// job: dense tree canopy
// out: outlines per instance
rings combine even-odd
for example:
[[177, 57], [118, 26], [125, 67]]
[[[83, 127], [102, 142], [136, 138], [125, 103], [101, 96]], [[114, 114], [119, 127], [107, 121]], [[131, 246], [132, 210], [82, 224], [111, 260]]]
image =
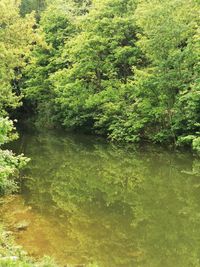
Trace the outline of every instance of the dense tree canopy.
[[1, 133], [0, 139], [5, 138], [7, 127], [12, 128], [12, 123], [6, 116], [14, 118], [18, 115], [12, 111], [23, 103], [23, 110], [29, 116], [35, 115], [34, 119], [39, 125], [51, 127], [63, 126], [67, 129], [82, 130], [103, 135], [112, 140], [131, 142], [146, 140], [152, 142], [156, 142], [180, 145], [185, 144], [192, 145], [194, 149], [200, 150], [200, 20], [199, 14], [200, 6], [199, 1], [191, 0], [167, 0], [163, 1], [131, 0], [68, 0], [45, 1], [41, 0], [18, 1], [12, 0], [0, 0], [0, 76], [1, 80], [0, 89], [0, 114], [2, 118]]
[[200, 114], [199, 69], [200, 50], [199, 35], [199, 5], [194, 1], [175, 1], [152, 1], [150, 2], [144, 1], [138, 6], [136, 14], [136, 19], [139, 26], [143, 29], [142, 34], [138, 43], [148, 59], [149, 63], [147, 67], [138, 71], [137, 83], [141, 86], [142, 93], [149, 103], [150, 107], [149, 113], [157, 127], [156, 134], [152, 137], [157, 141], [163, 141], [171, 137], [176, 142], [180, 137], [192, 134], [198, 134], [200, 119]]
[[123, 97], [132, 79], [133, 72], [131, 67], [137, 64], [140, 59], [139, 49], [135, 46], [137, 29], [133, 19], [133, 11], [135, 6], [133, 1], [120, 1], [102, 1], [100, 5], [98, 1], [94, 2], [89, 14], [80, 21], [79, 28], [80, 32], [66, 43], [63, 53], [63, 58], [68, 58], [69, 63], [68, 67], [58, 71], [52, 78], [55, 86], [56, 98], [57, 104], [61, 107], [60, 114], [64, 125], [68, 127], [91, 127], [102, 133], [112, 132], [110, 127], [115, 126], [116, 119], [114, 117], [121, 113], [120, 108], [123, 106], [119, 103]]
[[70, 1], [66, 2], [61, 0], [50, 4], [42, 15], [38, 26], [47, 44], [47, 48], [35, 47], [30, 59], [30, 63], [25, 72], [23, 88], [29, 103], [39, 115], [38, 120], [44, 122], [48, 125], [62, 125], [66, 128], [80, 129], [105, 135], [111, 139], [129, 142], [143, 140], [147, 140], [155, 142], [181, 144], [193, 144], [198, 149], [199, 143], [200, 109], [199, 78], [199, 8], [199, 4], [196, 0], [186, 1], [182, 0], [154, 1], [114, 0], [94, 1]]
[[33, 41], [33, 31], [34, 19], [33, 15], [30, 15], [25, 18], [21, 18], [19, 14], [19, 1], [9, 0], [2, 0], [0, 3], [0, 57], [0, 76], [1, 80], [0, 87], [0, 113], [1, 115], [8, 106], [16, 107], [18, 103], [18, 100], [16, 95], [18, 87], [18, 83], [21, 73], [21, 69], [24, 65], [25, 61], [25, 57], [28, 52]]

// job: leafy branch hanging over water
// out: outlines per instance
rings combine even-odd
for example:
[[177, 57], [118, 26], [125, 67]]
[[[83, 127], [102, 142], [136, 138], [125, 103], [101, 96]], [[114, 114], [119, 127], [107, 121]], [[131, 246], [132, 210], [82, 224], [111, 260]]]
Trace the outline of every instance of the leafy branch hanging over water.
[[[23, 156], [24, 155], [16, 156], [15, 154], [8, 150], [3, 150], [0, 148], [0, 196], [11, 193], [17, 190], [17, 183], [16, 178], [18, 177], [19, 173], [19, 169], [20, 169], [25, 166], [26, 162], [27, 163], [28, 159]], [[9, 121], [8, 118], [1, 118], [0, 121], [0, 147], [10, 141], [16, 139], [17, 135], [13, 133], [13, 129], [14, 129], [12, 121]]]

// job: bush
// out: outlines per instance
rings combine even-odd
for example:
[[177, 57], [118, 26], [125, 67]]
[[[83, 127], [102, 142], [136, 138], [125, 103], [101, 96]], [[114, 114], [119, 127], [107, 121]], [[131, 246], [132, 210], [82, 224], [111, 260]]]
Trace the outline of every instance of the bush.
[[[17, 186], [16, 179], [19, 175], [19, 171], [27, 162], [29, 160], [22, 155], [16, 156], [12, 151], [4, 150], [3, 151], [0, 147], [0, 196], [14, 192], [17, 190]], [[11, 121], [7, 118], [0, 118], [0, 146], [1, 146], [6, 143], [17, 138], [17, 134], [13, 132], [14, 130], [13, 122]]]

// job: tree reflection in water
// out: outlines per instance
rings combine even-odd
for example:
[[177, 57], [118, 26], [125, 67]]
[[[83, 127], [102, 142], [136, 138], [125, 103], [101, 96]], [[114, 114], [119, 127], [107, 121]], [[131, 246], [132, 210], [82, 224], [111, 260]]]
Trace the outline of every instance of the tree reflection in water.
[[[44, 222], [40, 225], [48, 238], [48, 250], [43, 252], [51, 254], [61, 263], [74, 264], [81, 264], [85, 266], [112, 267], [173, 267], [200, 266], [200, 226], [199, 161], [188, 153], [172, 152], [157, 147], [137, 147], [131, 146], [121, 147], [107, 143], [100, 139], [89, 136], [73, 135], [55, 132], [34, 134], [25, 134], [23, 140], [23, 152], [32, 159], [24, 173], [27, 178], [22, 183], [22, 195], [25, 200], [25, 205], [32, 207], [32, 211]], [[41, 246], [45, 247], [45, 243], [40, 238]]]

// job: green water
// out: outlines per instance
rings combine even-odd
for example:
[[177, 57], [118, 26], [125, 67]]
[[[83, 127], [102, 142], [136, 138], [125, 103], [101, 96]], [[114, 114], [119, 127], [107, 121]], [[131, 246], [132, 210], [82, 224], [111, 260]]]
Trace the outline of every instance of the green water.
[[30, 208], [32, 213], [38, 218], [28, 236], [24, 246], [28, 250], [39, 248], [41, 253], [51, 255], [63, 266], [127, 267], [183, 267], [200, 266], [200, 161], [190, 153], [182, 152], [171, 152], [166, 149], [152, 146], [140, 147], [129, 146], [121, 147], [108, 143], [101, 139], [89, 136], [73, 135], [51, 131], [47, 133], [24, 134], [15, 146], [16, 152], [23, 152], [32, 159], [23, 174], [27, 177], [22, 183], [21, 193], [24, 205]]

